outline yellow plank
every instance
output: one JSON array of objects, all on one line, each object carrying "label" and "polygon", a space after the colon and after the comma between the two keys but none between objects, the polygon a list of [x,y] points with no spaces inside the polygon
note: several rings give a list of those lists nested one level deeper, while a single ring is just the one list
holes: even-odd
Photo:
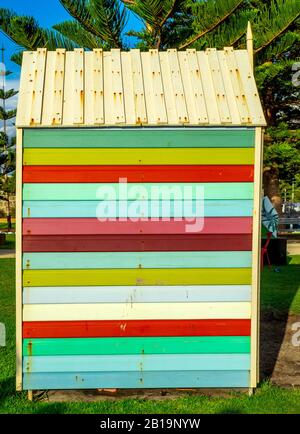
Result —
[{"label": "yellow plank", "polygon": [[114,272],[110,269],[91,269],[59,270],[23,270],[23,277],[24,286],[70,286],[117,285],[193,285],[199,284],[203,285],[208,284],[218,285],[235,284],[251,284],[251,268],[220,268],[216,269],[204,268],[199,269],[195,268],[190,269],[172,269],[172,272],[168,269],[114,269]]},{"label": "yellow plank", "polygon": [[255,149],[255,161],[254,184],[253,224],[252,247],[253,252],[252,259],[252,294],[251,309],[252,313],[251,318],[251,360],[250,383],[250,387],[256,387],[259,381],[259,340],[260,302],[260,278],[261,256],[261,205],[263,194],[262,188],[263,140],[263,128],[256,128]]},{"label": "yellow plank", "polygon": [[170,72],[172,86],[176,109],[177,111],[177,123],[182,124],[188,123],[189,119],[187,110],[184,90],[183,86],[181,73],[179,64],[177,50],[175,49],[168,49],[167,54],[168,52],[168,57]]},{"label": "yellow plank", "polygon": [[246,319],[250,318],[250,308],[251,306],[249,302],[237,302],[173,303],[168,304],[164,303],[129,303],[82,304],[65,304],[25,305],[23,311],[24,321],[57,321],[108,320],[157,319],[211,319],[215,318],[230,319]]},{"label": "yellow plank", "polygon": [[203,87],[202,82],[204,78],[201,74],[196,50],[194,49],[188,49],[186,53],[189,71],[189,77],[191,82],[193,98],[194,108],[196,115],[196,119],[197,119],[196,123],[203,124],[208,124],[208,116]]},{"label": "yellow plank", "polygon": [[62,125],[63,101],[64,83],[65,63],[66,49],[56,49],[56,57],[54,74],[53,97],[53,101],[52,124],[54,125]]},{"label": "yellow plank", "polygon": [[186,165],[191,165],[195,164],[204,165],[222,164],[243,165],[253,164],[254,160],[254,149],[248,148],[212,148],[188,149],[184,148],[168,149],[163,148],[149,149],[136,149],[128,148],[124,149],[90,148],[85,149],[77,148],[42,148],[26,148],[24,151],[24,165],[94,165],[165,165],[175,165],[179,164]]},{"label": "yellow plank", "polygon": [[113,114],[114,124],[121,124],[125,122],[124,97],[122,78],[121,58],[121,54],[120,49],[111,49],[111,78],[112,82],[113,102],[112,110]]},{"label": "yellow plank", "polygon": [[44,87],[45,72],[45,68],[47,52],[47,48],[41,48],[37,50],[36,58],[35,73],[35,78],[33,88],[33,95],[31,111],[31,124],[40,124],[42,119],[42,107]]},{"label": "yellow plank", "polygon": [[142,67],[140,49],[132,49],[130,52],[132,71],[133,88],[134,96],[135,107],[136,121],[137,124],[143,124],[148,122],[146,108],[145,97],[145,93]]},{"label": "yellow plank", "polygon": [[22,156],[23,134],[23,129],[17,129],[16,164],[16,390],[22,390],[22,285],[22,214]]},{"label": "yellow plank", "polygon": [[73,105],[73,124],[83,124],[84,118],[83,119],[84,107],[84,50],[81,48],[75,48],[74,51],[74,82]]}]

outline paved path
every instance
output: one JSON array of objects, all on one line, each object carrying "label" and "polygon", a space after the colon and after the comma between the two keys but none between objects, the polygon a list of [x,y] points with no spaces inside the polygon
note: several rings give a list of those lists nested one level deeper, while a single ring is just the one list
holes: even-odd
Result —
[{"label": "paved path", "polygon": [[287,245],[287,250],[289,255],[300,255],[300,242],[298,241],[289,241]]},{"label": "paved path", "polygon": [[0,249],[0,259],[15,258],[15,250],[9,249]]}]

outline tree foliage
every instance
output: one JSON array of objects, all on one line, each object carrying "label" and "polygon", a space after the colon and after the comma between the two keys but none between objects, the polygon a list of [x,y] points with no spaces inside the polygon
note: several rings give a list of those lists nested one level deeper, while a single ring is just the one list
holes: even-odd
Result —
[{"label": "tree foliage", "polygon": [[[189,48],[201,49],[210,46],[220,48],[224,46],[245,47],[246,40],[245,36],[248,19],[252,22],[254,30],[254,42],[258,60],[261,63],[290,50],[299,39],[299,25],[300,9],[299,0],[207,0],[201,1],[193,0],[59,0],[63,7],[68,11],[71,19],[57,24],[51,30],[41,28],[33,17],[19,16],[7,9],[0,9],[0,27],[5,34],[23,48],[33,50],[39,47],[45,47],[51,50],[60,47],[70,50],[79,45],[85,49],[102,48],[106,49],[115,48],[127,49],[134,45],[142,49],[153,48],[163,49],[177,47],[182,49]],[[133,14],[140,19],[142,28],[125,31],[128,18]],[[14,61],[19,62],[21,56],[17,53],[13,57]],[[136,38],[131,42],[125,43],[127,36]]]}]

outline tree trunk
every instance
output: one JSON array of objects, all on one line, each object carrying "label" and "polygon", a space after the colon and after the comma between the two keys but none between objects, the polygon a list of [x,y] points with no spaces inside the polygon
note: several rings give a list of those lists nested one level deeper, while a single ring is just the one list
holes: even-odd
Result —
[{"label": "tree trunk", "polygon": [[8,231],[11,231],[12,229],[12,224],[11,211],[10,202],[10,198],[8,195],[7,206],[7,223]]},{"label": "tree trunk", "polygon": [[264,193],[265,196],[268,196],[277,212],[282,215],[282,201],[280,193],[279,179],[278,172],[277,170],[273,168],[268,167],[264,169],[263,177]]}]

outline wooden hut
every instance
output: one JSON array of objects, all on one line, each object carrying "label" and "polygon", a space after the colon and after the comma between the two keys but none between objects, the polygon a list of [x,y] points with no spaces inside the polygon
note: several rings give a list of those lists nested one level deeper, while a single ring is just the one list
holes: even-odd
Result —
[{"label": "wooden hut", "polygon": [[[258,381],[259,272],[262,135],[265,120],[253,74],[251,42],[247,50],[217,49],[177,51],[173,49],[164,52],[131,50],[127,52],[77,49],[69,52],[61,49],[52,52],[45,49],[23,53],[17,124],[17,389],[160,388],[235,387],[254,388]],[[169,192],[175,187],[192,191],[191,202],[195,199],[195,187],[204,193],[200,216],[178,211],[181,200],[178,196],[153,198],[153,189],[162,187]],[[198,231],[190,227],[192,217],[203,218]],[[121,195],[121,187],[127,188],[127,199]]]}]

